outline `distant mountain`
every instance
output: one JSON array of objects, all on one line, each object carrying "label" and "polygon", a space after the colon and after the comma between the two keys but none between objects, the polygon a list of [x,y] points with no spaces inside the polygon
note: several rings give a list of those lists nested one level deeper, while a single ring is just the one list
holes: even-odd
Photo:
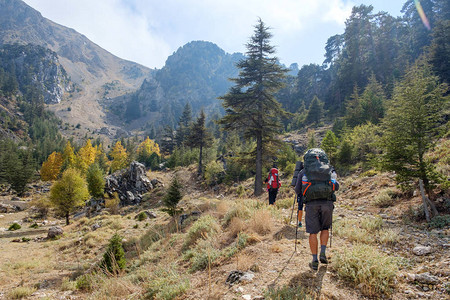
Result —
[{"label": "distant mountain", "polygon": [[228,79],[239,75],[235,64],[244,57],[242,53],[228,54],[213,43],[204,41],[193,41],[181,47],[167,59],[165,66],[156,72],[155,76],[144,81],[139,90],[115,105],[120,105],[110,109],[129,122],[129,128],[135,129],[147,124],[168,125],[175,125],[186,103],[189,102],[194,113],[198,112],[202,107],[211,112],[221,110],[221,105],[217,97],[225,94],[232,84]]},{"label": "distant mountain", "polygon": [[62,64],[67,71],[72,81],[79,83],[90,80],[98,80],[98,78],[109,77],[116,79],[120,79],[129,84],[133,85],[140,84],[143,78],[149,74],[150,69],[133,62],[127,61],[119,58],[113,55],[92,42],[83,35],[74,30],[57,24],[45,18],[38,12],[20,0],[0,0],[0,44],[10,44],[14,43],[25,44],[35,44],[43,46],[56,52],[60,58]]},{"label": "distant mountain", "polygon": [[16,44],[23,45],[35,44],[48,49],[57,54],[57,60],[66,72],[69,81],[75,84],[70,93],[66,93],[63,101],[49,107],[61,119],[73,125],[77,124],[84,130],[65,132],[65,134],[82,136],[86,133],[105,127],[111,127],[106,118],[106,113],[99,104],[99,100],[103,97],[115,97],[132,92],[139,88],[145,78],[150,77],[153,70],[136,63],[120,59],[92,42],[83,35],[74,30],[57,24],[45,18],[38,12],[20,0],[0,0],[0,46]]}]

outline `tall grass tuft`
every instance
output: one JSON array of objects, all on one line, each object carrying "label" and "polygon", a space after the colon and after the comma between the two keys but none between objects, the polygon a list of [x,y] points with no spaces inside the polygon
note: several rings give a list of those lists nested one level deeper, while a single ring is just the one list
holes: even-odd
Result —
[{"label": "tall grass tuft", "polygon": [[194,244],[200,239],[210,237],[216,235],[221,229],[215,218],[209,215],[207,215],[199,218],[189,229],[187,233],[185,241],[183,245],[183,249],[187,249]]},{"label": "tall grass tuft", "polygon": [[380,252],[375,248],[371,246],[362,244],[357,244],[350,248],[344,249],[335,255],[332,266],[336,271],[339,277],[354,284],[356,286],[361,289],[363,294],[370,297],[377,296],[381,294],[388,295],[392,293],[396,275],[399,270],[394,257],[390,257]]}]

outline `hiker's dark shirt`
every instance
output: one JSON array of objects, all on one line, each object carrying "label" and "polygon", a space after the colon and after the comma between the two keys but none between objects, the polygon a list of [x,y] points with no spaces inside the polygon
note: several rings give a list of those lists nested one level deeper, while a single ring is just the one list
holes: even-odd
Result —
[{"label": "hiker's dark shirt", "polygon": [[[305,173],[305,171],[304,169],[300,171],[298,175],[296,184],[294,189],[295,189],[296,194],[300,196],[302,198],[297,201],[303,200],[302,185],[302,178]],[[339,184],[336,180],[335,187],[335,191],[338,191],[339,189]],[[324,200],[326,200],[325,198]]]}]

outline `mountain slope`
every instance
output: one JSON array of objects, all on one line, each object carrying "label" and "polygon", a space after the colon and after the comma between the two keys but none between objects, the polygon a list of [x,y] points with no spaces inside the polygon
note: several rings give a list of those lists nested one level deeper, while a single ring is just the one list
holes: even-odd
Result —
[{"label": "mountain slope", "polygon": [[189,102],[194,113],[198,112],[202,107],[210,114],[220,110],[220,102],[217,97],[226,93],[232,83],[228,79],[239,75],[235,63],[244,57],[241,53],[228,54],[214,43],[203,41],[193,41],[181,47],[167,59],[165,66],[156,72],[154,77],[145,81],[136,93],[111,104],[110,108],[123,120],[128,122],[127,127],[131,129],[143,128],[144,130],[153,125],[175,125],[186,103]]},{"label": "mountain slope", "polygon": [[[0,45],[16,43],[23,44],[36,44],[48,48],[57,53],[61,64],[67,72],[72,82],[78,84],[78,93],[74,94],[71,103],[64,102],[51,108],[61,117],[72,124],[79,123],[84,127],[98,128],[106,125],[104,114],[97,101],[99,93],[103,92],[104,85],[114,83],[116,96],[130,91],[135,90],[150,73],[150,69],[139,64],[121,59],[111,54],[72,29],[57,24],[43,17],[40,13],[19,0],[0,0]],[[69,107],[72,113],[66,113]]]}]

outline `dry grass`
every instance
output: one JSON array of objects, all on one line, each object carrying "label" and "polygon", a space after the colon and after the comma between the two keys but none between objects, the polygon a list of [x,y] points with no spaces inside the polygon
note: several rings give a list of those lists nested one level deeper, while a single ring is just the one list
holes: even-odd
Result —
[{"label": "dry grass", "polygon": [[230,237],[235,238],[240,232],[244,231],[245,227],[246,227],[244,222],[241,218],[237,217],[234,217],[230,222],[229,227],[228,225],[229,233]]},{"label": "dry grass", "polygon": [[252,217],[249,222],[249,228],[256,233],[263,235],[269,234],[273,230],[274,226],[274,224],[271,213],[268,210],[264,209],[260,209],[256,211]]},{"label": "dry grass", "polygon": [[230,202],[225,200],[221,200],[216,206],[216,213],[219,219],[223,218],[226,215],[230,208]]},{"label": "dry grass", "polygon": [[185,241],[182,248],[186,249],[197,242],[197,240],[212,237],[222,230],[221,229],[215,218],[208,215],[206,215],[199,218],[189,229],[186,235]]},{"label": "dry grass", "polygon": [[381,294],[390,294],[395,283],[395,278],[398,271],[398,267],[395,262],[394,258],[388,256],[380,252],[374,247],[362,244],[357,244],[352,247],[337,253],[334,258],[332,266],[336,271],[339,277],[352,283],[360,289],[364,295],[375,297]]},{"label": "dry grass", "polygon": [[21,286],[22,287],[17,287],[7,292],[6,297],[8,299],[21,299],[26,298],[32,295],[36,290],[36,288]]},{"label": "dry grass", "polygon": [[255,263],[255,255],[253,254],[241,253],[236,256],[236,266],[237,270],[246,271],[248,271]]},{"label": "dry grass", "polygon": [[347,238],[350,242],[359,242],[367,244],[381,243],[384,244],[393,244],[399,240],[399,231],[383,228],[383,221],[381,217],[377,216],[378,217],[365,217],[357,219],[341,219],[334,222],[333,231],[336,235]]},{"label": "dry grass", "polygon": [[278,244],[272,244],[270,247],[270,251],[274,253],[281,253],[283,251],[281,246]]}]

